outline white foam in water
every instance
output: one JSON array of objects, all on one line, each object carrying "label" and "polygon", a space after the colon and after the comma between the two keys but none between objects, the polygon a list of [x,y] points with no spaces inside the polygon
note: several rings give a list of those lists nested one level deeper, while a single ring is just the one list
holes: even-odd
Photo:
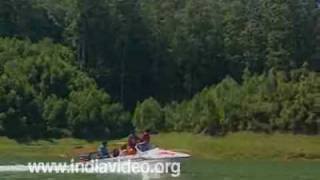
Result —
[{"label": "white foam in water", "polygon": [[25,172],[29,171],[29,170],[28,166],[22,165],[1,165],[0,168],[0,172]]},{"label": "white foam in water", "polygon": [[[0,173],[4,173],[17,172],[29,172],[29,170],[28,166],[24,165],[0,165]],[[142,173],[141,175],[141,179],[144,180],[160,179],[160,174],[155,174],[145,173],[147,174]],[[102,175],[101,177],[103,177]]]},{"label": "white foam in water", "polygon": [[142,174],[142,180],[158,179],[162,178],[161,177],[160,174],[155,174],[157,173],[152,174],[148,173],[150,174]]}]

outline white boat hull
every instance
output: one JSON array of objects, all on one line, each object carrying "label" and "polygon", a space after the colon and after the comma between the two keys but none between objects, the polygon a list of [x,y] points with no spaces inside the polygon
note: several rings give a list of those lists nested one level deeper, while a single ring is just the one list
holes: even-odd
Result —
[{"label": "white boat hull", "polygon": [[191,155],[184,153],[176,152],[162,149],[156,148],[145,152],[137,151],[139,152],[135,155],[121,156],[113,158],[109,158],[98,160],[101,162],[117,162],[128,161],[135,162],[144,161],[163,162],[175,162],[180,161],[187,158],[191,157]]}]

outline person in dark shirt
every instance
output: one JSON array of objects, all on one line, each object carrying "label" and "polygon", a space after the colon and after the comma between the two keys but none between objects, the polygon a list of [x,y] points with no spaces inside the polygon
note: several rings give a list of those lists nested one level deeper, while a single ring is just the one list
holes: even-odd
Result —
[{"label": "person in dark shirt", "polygon": [[131,155],[135,154],[136,152],[136,146],[140,141],[140,139],[136,134],[134,130],[129,136],[128,139],[128,154]]},{"label": "person in dark shirt", "polygon": [[98,148],[98,154],[100,159],[107,158],[111,157],[109,155],[109,153],[107,147],[107,142],[105,141],[103,142],[102,142],[100,146]]}]

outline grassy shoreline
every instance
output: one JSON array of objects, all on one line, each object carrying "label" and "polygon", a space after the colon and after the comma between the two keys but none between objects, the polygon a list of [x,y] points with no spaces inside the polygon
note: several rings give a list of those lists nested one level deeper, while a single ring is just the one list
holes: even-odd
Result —
[{"label": "grassy shoreline", "polygon": [[[314,160],[320,160],[320,136],[311,136],[284,134],[276,134],[270,135],[245,132],[241,132],[228,135],[224,137],[212,137],[187,133],[165,133],[152,136],[153,143],[160,147],[180,151],[191,153],[195,158],[216,160],[225,159],[242,159],[263,160],[267,159],[276,160],[293,160],[297,159]],[[99,141],[89,142],[82,140],[69,138],[63,139],[46,141],[44,140],[36,141],[26,144],[20,144],[13,140],[4,137],[0,137],[0,158],[8,160],[12,158],[17,159],[21,158],[26,159],[48,159],[69,159],[77,156],[77,154],[90,151],[95,151]],[[125,139],[110,141],[109,146],[110,150],[120,144],[125,142]]]},{"label": "grassy shoreline", "polygon": [[241,132],[239,133],[230,134],[224,137],[213,137],[201,135],[196,135],[185,133],[179,134],[175,133],[163,134],[154,139],[155,144],[172,149],[188,150],[193,156],[207,159],[278,159],[282,160],[299,159],[320,160],[320,136],[314,136],[296,135],[288,134],[274,134],[270,135],[266,134],[261,134],[246,132]]}]

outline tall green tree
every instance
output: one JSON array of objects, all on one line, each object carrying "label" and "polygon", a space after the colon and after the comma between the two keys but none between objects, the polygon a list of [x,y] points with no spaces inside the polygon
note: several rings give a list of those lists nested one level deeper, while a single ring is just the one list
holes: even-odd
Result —
[{"label": "tall green tree", "polygon": [[0,56],[2,71],[0,75],[0,122],[2,129],[4,135],[15,138],[37,138],[59,136],[57,137],[74,135],[76,137],[88,138],[103,137],[113,137],[122,135],[131,125],[129,121],[129,116],[120,105],[112,102],[110,96],[105,92],[99,89],[94,80],[85,73],[80,71],[75,63],[75,59],[71,50],[61,45],[56,45],[49,41],[42,41],[36,44],[26,41],[4,39],[0,39]]}]

